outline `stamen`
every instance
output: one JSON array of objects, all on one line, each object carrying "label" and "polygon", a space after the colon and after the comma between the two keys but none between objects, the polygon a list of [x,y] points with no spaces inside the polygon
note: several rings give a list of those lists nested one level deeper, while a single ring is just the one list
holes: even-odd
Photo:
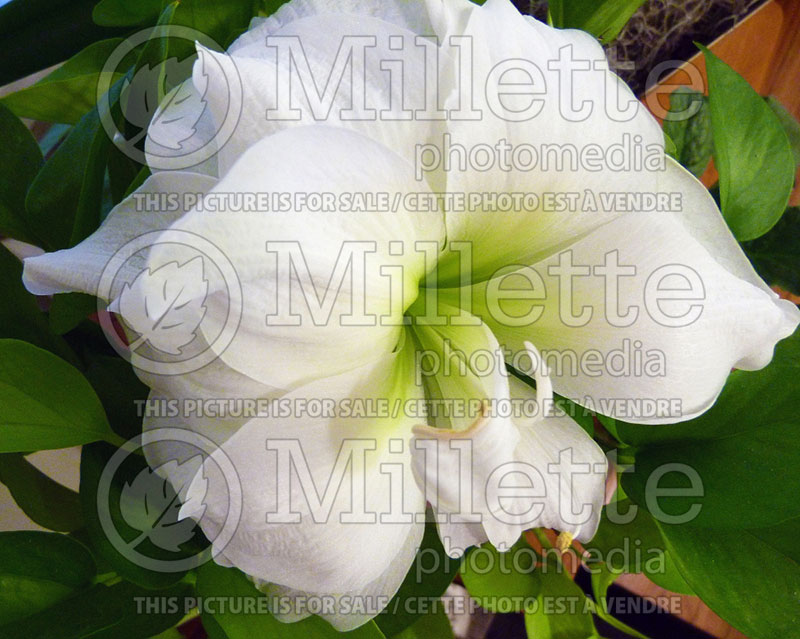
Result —
[{"label": "stamen", "polygon": [[560,553],[564,554],[570,546],[574,538],[573,533],[566,531],[562,531],[558,536],[556,542],[556,546]]},{"label": "stamen", "polygon": [[533,374],[536,385],[536,400],[540,411],[539,415],[544,415],[553,396],[552,385],[545,362],[536,348],[531,342],[525,341],[524,345],[535,367]]}]

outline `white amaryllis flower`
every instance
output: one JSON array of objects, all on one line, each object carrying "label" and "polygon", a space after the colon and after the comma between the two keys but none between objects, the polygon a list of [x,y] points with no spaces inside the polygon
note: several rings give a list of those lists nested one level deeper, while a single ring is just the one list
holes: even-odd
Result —
[{"label": "white amaryllis flower", "polygon": [[[242,520],[216,560],[239,567],[265,590],[291,597],[305,594],[390,596],[399,588],[421,539],[426,500],[443,519],[438,528],[448,552],[456,556],[473,543],[512,544],[527,527],[548,526],[587,540],[594,534],[603,500],[606,463],[601,449],[570,417],[546,411],[553,390],[584,405],[624,418],[623,406],[652,399],[660,409],[632,421],[660,423],[693,418],[712,405],[732,368],[756,369],[769,363],[775,342],[791,334],[799,322],[796,306],[777,298],[751,268],[704,187],[664,154],[660,128],[609,69],[599,43],[583,32],[553,29],[519,14],[508,0],[490,0],[480,7],[466,1],[294,0],[268,19],[259,19],[223,55],[205,50],[190,85],[200,99],[167,104],[146,150],[162,159],[215,144],[215,154],[186,170],[157,170],[132,197],[119,204],[96,233],[74,248],[25,260],[25,286],[39,295],[75,290],[97,295],[107,261],[127,242],[151,230],[190,233],[209,242],[229,259],[241,284],[242,317],[234,338],[218,345],[208,326],[220,327],[230,309],[230,295],[212,281],[181,302],[199,322],[197,338],[217,356],[200,370],[171,375],[140,372],[155,399],[280,399],[288,413],[214,418],[196,414],[145,418],[145,432],[168,425],[209,436],[233,462],[243,487]],[[216,212],[203,205],[142,210],[142,194],[191,194],[222,203],[230,195],[288,194],[287,205],[250,210],[231,199]],[[207,459],[204,470],[207,492],[197,516],[210,539],[223,527],[228,489]],[[242,90],[238,123],[225,141],[214,136],[230,113],[231,95],[221,90],[226,74],[237,74]],[[127,277],[168,264],[173,246],[156,243]],[[179,447],[159,442],[146,449],[152,467],[186,455]],[[375,613],[347,614],[337,609],[324,614],[338,629],[354,628]],[[150,278],[121,289],[145,298],[159,286],[162,300],[170,279]],[[134,327],[133,302],[117,288],[107,301]],[[453,412],[427,416],[410,409],[427,400],[447,401]],[[164,330],[150,346],[174,354],[183,347]],[[286,440],[296,441],[303,457],[285,474]],[[576,358],[576,366],[544,365],[538,352]],[[533,374],[537,390],[507,374],[504,363]],[[333,197],[334,211],[312,207],[309,193]],[[339,492],[323,493],[347,461],[354,472],[342,474]],[[333,411],[299,410],[313,399],[327,400]],[[536,410],[510,415],[499,409],[514,401]],[[626,349],[635,351],[626,367],[608,361]],[[304,616],[292,608],[275,610],[286,621]],[[358,211],[353,195],[376,195]],[[171,476],[179,491],[192,478]],[[640,204],[657,193],[658,207]],[[185,111],[206,104],[198,118]],[[372,408],[362,416],[353,401]],[[309,478],[319,494],[308,495]]]}]

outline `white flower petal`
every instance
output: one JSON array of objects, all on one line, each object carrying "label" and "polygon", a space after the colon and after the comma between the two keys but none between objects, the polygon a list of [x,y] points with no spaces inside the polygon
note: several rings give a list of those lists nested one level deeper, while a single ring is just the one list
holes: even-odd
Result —
[{"label": "white flower petal", "polygon": [[[341,14],[351,14],[355,16],[376,18],[419,34],[427,35],[433,33],[426,4],[435,5],[440,3],[410,2],[399,0],[296,0],[284,4],[271,16],[264,18],[254,18],[248,30],[229,46],[229,53],[249,57],[266,57],[266,51],[263,45],[266,37],[276,33],[294,21],[322,15]],[[370,32],[365,28],[364,33]]]},{"label": "white flower petal", "polygon": [[[473,12],[463,34],[471,38],[473,49],[472,79],[476,109],[482,113],[472,119],[449,118],[447,143],[441,141],[443,161],[448,155],[452,161],[446,176],[448,192],[476,196],[475,210],[452,209],[446,216],[448,242],[465,241],[472,242],[474,281],[490,277],[496,269],[515,263],[529,264],[545,258],[621,213],[599,199],[600,192],[654,192],[663,153],[663,136],[656,121],[609,69],[603,50],[594,38],[580,31],[554,29],[524,16],[507,0],[490,0]],[[458,254],[453,252],[440,263],[442,281],[452,284],[457,278]],[[569,69],[584,65],[592,71],[558,72],[555,66],[561,51],[571,51],[575,63]],[[540,200],[517,205],[491,201],[492,196],[535,194]],[[565,210],[557,210],[545,200],[546,196],[581,196]],[[654,165],[634,165],[633,147],[650,149]],[[533,86],[534,95],[507,95],[513,89],[494,86],[499,82]],[[610,116],[608,102],[631,103],[631,114]],[[454,88],[445,104],[452,109],[462,103],[465,98]],[[588,189],[598,200],[594,209],[582,199]],[[590,153],[606,156],[619,146],[614,158],[586,160]],[[587,109],[587,114],[570,114],[569,109]],[[500,94],[498,105],[486,98]],[[564,158],[564,166],[555,158]]]},{"label": "white flower petal", "polygon": [[[177,491],[188,488],[192,476],[185,475],[190,470],[184,463],[198,454],[210,454],[209,450],[198,449],[189,436],[185,442],[176,440],[173,429],[182,429],[199,435],[217,446],[221,445],[246,422],[253,418],[265,403],[284,394],[284,390],[266,386],[228,367],[218,358],[202,368],[187,374],[173,375],[158,374],[134,368],[138,377],[152,389],[143,410],[143,451],[150,468],[164,468],[166,479],[170,480]],[[176,468],[165,464],[176,460],[178,469],[184,471],[181,475],[170,472]],[[148,345],[144,345],[139,352],[146,357]]]},{"label": "white flower petal", "polygon": [[666,194],[680,193],[682,202],[682,206],[672,212],[681,222],[689,233],[730,273],[774,295],[766,284],[757,274],[730,230],[710,192],[700,181],[671,157],[667,157],[666,171],[659,175],[658,192]]},{"label": "white flower petal", "polygon": [[[426,495],[440,518],[439,529],[446,551],[452,556],[459,556],[471,545],[478,544],[487,539],[500,549],[508,549],[525,530],[535,527],[548,527],[568,531],[581,540],[589,540],[597,528],[604,495],[606,461],[601,449],[578,425],[564,415],[549,416],[545,411],[553,398],[545,368],[540,366],[536,372],[537,392],[513,377],[507,382],[505,395],[494,398],[500,400],[532,400],[537,409],[536,414],[508,419],[491,418],[488,414],[480,418],[467,430],[458,431],[420,426],[415,427],[414,469],[418,482],[425,487]],[[528,344],[534,358],[539,354]]]},{"label": "white flower petal", "polygon": [[[390,353],[399,340],[401,315],[416,295],[417,285],[425,270],[425,254],[416,251],[415,241],[431,242],[435,253],[443,240],[442,214],[410,212],[401,203],[395,212],[382,211],[377,204],[366,202],[362,211],[339,208],[339,199],[383,192],[392,200],[408,193],[427,193],[426,185],[415,182],[410,164],[381,145],[353,131],[322,126],[296,127],[266,138],[247,151],[209,196],[232,193],[268,197],[280,192],[292,197],[282,211],[225,209],[217,212],[195,210],[178,221],[172,229],[194,233],[215,245],[234,265],[243,290],[242,320],[234,339],[218,354],[232,368],[267,385],[288,389],[318,377],[336,374],[372,360],[377,353]],[[230,308],[225,293],[212,290],[205,302],[207,319],[223,318]],[[299,199],[317,193],[333,198],[334,210],[315,210]],[[292,259],[295,271],[284,272],[289,254],[277,255],[284,247],[298,251]],[[156,246],[150,257],[156,265],[166,260],[168,256]],[[391,285],[402,278],[402,294]]]},{"label": "white flower petal", "polygon": [[[285,609],[274,610],[273,614],[280,620],[289,623],[301,620],[309,615],[306,604],[310,599],[319,598],[332,604],[332,610],[318,614],[341,632],[352,630],[362,625],[375,616],[374,612],[391,599],[401,586],[421,544],[421,527],[410,528],[408,535],[399,550],[392,549],[393,558],[386,567],[383,573],[367,585],[348,592],[330,593],[297,590],[256,580],[255,585],[269,596],[271,602],[278,598]],[[300,604],[293,608],[294,603]]]},{"label": "white flower petal", "polygon": [[[571,533],[579,541],[588,542],[596,532],[604,502],[607,467],[607,460],[601,448],[573,419],[563,414],[549,414],[540,419],[519,420],[518,424],[522,436],[515,452],[516,459],[539,470],[544,478],[548,498],[537,525]],[[519,398],[535,396],[541,400],[538,389],[535,393],[530,387],[516,378],[511,378],[510,383],[512,397]],[[568,475],[557,470],[559,462],[574,465],[572,474]]]},{"label": "white flower petal", "polygon": [[[289,409],[289,415],[253,419],[237,431],[203,466],[209,487],[201,526],[212,541],[227,515],[228,486],[213,462],[220,454],[228,457],[236,469],[243,492],[243,511],[234,536],[224,548],[220,547],[226,559],[256,579],[307,592],[335,594],[361,590],[384,579],[394,558],[409,542],[410,535],[417,546],[422,534],[425,502],[408,469],[409,459],[408,438],[412,419],[405,416],[404,401],[418,402],[422,397],[421,388],[413,383],[413,349],[401,347],[399,351],[354,371],[315,382],[282,397]],[[362,417],[347,414],[348,402],[374,402],[386,397],[398,416]],[[266,448],[289,440],[296,441],[303,458],[292,458],[303,469],[286,477],[277,452]],[[337,416],[313,417],[311,410],[303,410],[303,402],[331,401]],[[268,513],[285,513],[288,509],[299,514],[297,523],[267,521]],[[345,463],[351,450],[353,474],[345,473],[341,482],[335,473],[336,463]],[[347,512],[358,516],[375,513],[374,521],[347,521]],[[307,469],[314,486],[304,493],[301,475]],[[319,498],[321,506],[310,506]],[[390,468],[399,473],[392,478]]]},{"label": "white flower petal", "polygon": [[[189,78],[173,90],[174,94],[181,93],[181,99],[169,99],[169,94],[153,115],[153,121],[157,122],[157,127],[151,127],[145,140],[145,158],[153,173],[163,170],[185,170],[218,178],[217,157],[218,151],[216,137],[219,129],[210,109],[205,103],[205,94],[210,88],[202,84],[203,96],[198,92],[193,78]],[[188,167],[187,157],[196,158],[200,161]],[[198,45],[198,49],[201,53],[205,50]],[[215,90],[224,90],[224,88],[211,87]]]},{"label": "white flower petal", "polygon": [[[186,212],[184,194],[201,194],[212,188],[216,180],[208,176],[186,172],[157,173],[147,179],[138,190],[114,207],[98,230],[75,247],[24,259],[23,281],[28,290],[37,295],[46,295],[65,292],[79,292],[96,295],[101,276],[110,259],[124,245],[135,238],[153,231],[165,230]],[[144,268],[145,254],[141,253],[130,257],[117,277],[122,280],[130,281]],[[176,206],[164,206],[161,196],[174,193]],[[155,207],[148,201],[148,197],[155,200]]]},{"label": "white flower petal", "polygon": [[[685,217],[666,213],[633,213],[600,228],[563,253],[574,265],[600,267],[616,254],[618,265],[635,268],[635,274],[614,278],[619,282],[618,310],[606,306],[604,276],[596,274],[571,277],[572,291],[559,291],[559,277],[548,269],[557,267],[560,257],[554,256],[531,267],[541,278],[542,299],[504,300],[502,291],[491,291],[485,282],[473,288],[473,300],[483,308],[474,311],[490,325],[502,344],[510,349],[509,360],[523,350],[526,338],[536,342],[550,368],[555,390],[578,403],[619,418],[641,423],[669,423],[693,418],[711,407],[732,368],[761,368],[770,361],[775,343],[793,333],[800,319],[800,311],[789,302],[729,272],[684,228]],[[692,285],[696,291],[677,295],[684,300],[658,300],[666,294],[654,292],[656,288],[685,290]],[[507,316],[523,317],[528,317],[514,324]],[[525,283],[537,279],[528,270]]]},{"label": "white flower petal", "polygon": [[46,252],[39,247],[34,245],[11,238],[3,238],[0,242],[4,247],[16,257],[21,260],[42,255]]},{"label": "white flower petal", "polygon": [[[226,78],[241,82],[241,96],[231,96],[229,91],[210,90],[207,95],[208,106],[219,128],[227,121],[233,100],[242,107],[232,134],[220,148],[217,158],[219,174],[224,175],[244,151],[264,137],[287,128],[321,122],[356,130],[384,144],[409,161],[413,161],[416,146],[445,131],[442,120],[417,117],[414,111],[425,108],[425,48],[414,45],[416,33],[405,26],[370,15],[379,12],[377,3],[366,3],[358,13],[331,11],[306,14],[305,6],[292,3],[283,10],[284,17],[291,18],[299,11],[302,19],[283,19],[280,11],[274,21],[267,19],[257,28],[260,35],[248,34],[226,54],[205,51],[211,60],[204,68],[213,87],[231,84]],[[291,83],[284,56],[269,37],[282,38],[281,43],[298,42],[303,49],[292,54],[303,74],[302,82],[293,69]],[[352,43],[357,69],[337,75]],[[401,84],[399,70],[390,75],[385,67],[386,60],[396,60],[405,66]],[[400,8],[400,3],[389,5],[397,9],[397,18],[402,14],[416,15],[414,22],[425,21],[418,11]],[[278,107],[293,109],[291,114],[277,113]],[[368,43],[361,64],[359,48]],[[391,48],[397,40],[404,43],[400,50]],[[351,38],[369,37],[369,43]],[[311,76],[305,74],[306,59]],[[283,103],[284,99],[291,101],[287,108]]]}]

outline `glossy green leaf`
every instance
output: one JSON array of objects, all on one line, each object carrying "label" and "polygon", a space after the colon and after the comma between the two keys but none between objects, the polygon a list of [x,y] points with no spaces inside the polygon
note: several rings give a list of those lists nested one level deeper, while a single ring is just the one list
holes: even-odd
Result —
[{"label": "glossy green leaf", "polygon": [[0,452],[24,452],[73,446],[103,439],[117,439],[110,428],[101,404],[88,382],[74,367],[52,354],[25,342],[3,338],[0,342]]},{"label": "glossy green leaf", "polygon": [[[145,135],[159,105],[165,101],[180,84],[191,77],[193,66],[197,59],[196,44],[191,38],[172,36],[151,39],[142,48],[130,77],[126,79],[121,96],[121,103],[125,118],[125,134],[128,145],[137,145]],[[157,19],[157,25],[164,27],[188,27],[205,35],[199,40],[202,45],[221,51],[246,29],[259,7],[251,0],[234,0],[222,3],[215,0],[182,0],[166,4]],[[163,33],[170,34],[168,29]]]},{"label": "glossy green leaf", "polygon": [[97,299],[93,296],[77,293],[54,294],[49,311],[49,321],[51,330],[58,335],[65,334],[74,328],[91,314],[97,311]]},{"label": "glossy green leaf", "polygon": [[411,626],[394,637],[393,639],[454,639],[453,629],[446,614],[443,606],[438,606],[435,611],[423,616]]},{"label": "glossy green leaf", "polygon": [[120,149],[114,145],[109,149],[108,164],[108,168],[109,188],[112,201],[112,204],[116,205],[123,199],[128,192],[131,186],[135,183],[142,168],[140,164],[134,161],[130,158]]},{"label": "glossy green leaf", "polygon": [[48,607],[79,589],[89,586],[95,574],[95,566],[89,551],[77,541],[56,533],[15,531],[0,533],[0,636],[5,636],[2,631],[3,626]]},{"label": "glossy green leaf", "polygon": [[541,591],[534,606],[525,612],[525,626],[529,637],[540,639],[588,639],[597,637],[592,614],[595,608],[593,602],[587,598],[581,589],[564,570],[555,565],[551,565],[545,570],[541,571]]},{"label": "glossy green leaf", "polygon": [[118,72],[112,71],[104,76],[102,72],[107,59],[123,40],[119,38],[114,38],[93,43],[68,60],[61,66],[33,85],[5,96],[0,101],[18,116],[42,121],[75,124],[90,110],[96,105],[96,95],[98,83],[102,80],[111,84],[122,76]]},{"label": "glossy green leaf", "polygon": [[[761,527],[800,515],[800,503],[795,497],[800,489],[800,477],[793,470],[800,461],[800,417],[796,409],[796,389],[794,383],[800,370],[800,333],[778,343],[772,363],[760,371],[734,371],[715,405],[700,417],[684,423],[656,428],[618,423],[623,440],[638,446],[634,471],[622,474],[622,484],[627,494],[640,505],[656,506],[668,515],[677,516],[692,510],[692,525],[730,528]],[[688,488],[692,477],[702,482],[703,495],[691,494],[655,497],[653,490],[656,482],[663,488]]]},{"label": "glossy green leaf", "polygon": [[605,42],[609,42],[615,38],[627,23],[635,11],[643,4],[644,0],[554,0],[549,3],[549,9],[553,26],[560,28],[574,28],[583,30],[593,34]]},{"label": "glossy green leaf", "polygon": [[94,8],[92,14],[93,19],[98,25],[109,26],[133,26],[143,24],[154,24],[165,3],[161,0],[101,0]]},{"label": "glossy green leaf", "polygon": [[685,583],[668,551],[653,518],[642,508],[638,507],[627,499],[608,504],[604,509],[597,532],[591,541],[583,545],[589,554],[586,561],[590,571],[603,571],[603,565],[613,572],[643,573],[655,583],[674,592],[692,594],[691,588]]},{"label": "glossy green leaf", "polygon": [[698,177],[704,172],[712,156],[713,142],[710,114],[707,100],[702,93],[686,87],[678,87],[670,95],[670,107],[663,124],[664,133],[674,142],[675,148],[671,155],[684,167]]},{"label": "glossy green leaf", "polygon": [[85,376],[97,394],[116,433],[128,440],[142,433],[142,415],[137,406],[141,406],[148,396],[149,390],[135,374],[131,365],[120,357],[103,355],[88,351],[85,356],[88,361],[88,366],[85,372]]},{"label": "glossy green leaf", "polygon": [[[169,572],[152,570],[142,566],[142,557],[168,561],[190,558],[200,553],[201,548],[192,545],[192,541],[197,534],[192,520],[177,521],[177,513],[180,503],[166,480],[152,473],[141,455],[133,453],[127,456],[111,478],[107,503],[99,503],[98,488],[102,473],[115,451],[112,447],[100,443],[82,448],[80,476],[80,495],[92,550],[111,565],[116,572],[126,579],[142,587],[155,589],[169,586],[179,581],[187,571]],[[102,527],[99,512],[100,507],[110,516],[111,523],[119,538],[113,542]],[[145,503],[148,498],[152,500],[151,504]]]},{"label": "glossy green leaf", "polygon": [[414,561],[398,591],[383,611],[374,620],[385,636],[391,637],[412,625],[424,615],[424,611],[419,611],[417,601],[428,601],[442,596],[458,572],[463,558],[453,559],[446,554],[433,521],[433,513],[429,508],[423,539]]},{"label": "glossy green leaf", "polygon": [[639,639],[648,639],[648,637],[614,617],[609,610],[610,605],[608,595],[608,589],[619,576],[621,573],[610,570],[605,564],[599,564],[595,569],[591,575],[591,580],[593,597],[596,604],[596,615],[605,622],[629,636]]},{"label": "glossy green leaf", "polygon": [[[800,635],[800,565],[797,550],[797,540],[800,536],[800,519],[777,527],[760,530],[715,530],[676,525],[659,524],[670,551],[687,581],[698,595],[719,615],[751,639],[797,639]],[[793,552],[788,552],[785,543],[790,540]]]},{"label": "glossy green leaf", "polygon": [[77,359],[64,340],[50,333],[47,317],[38,304],[37,299],[25,289],[22,283],[22,263],[4,247],[0,244],[0,298],[3,302],[0,306],[0,337],[17,339],[25,341],[55,353],[71,363],[78,364]]},{"label": "glossy green leaf", "polygon": [[597,419],[606,431],[613,437],[618,440],[619,438],[618,431],[617,433],[616,419],[608,416],[597,413],[596,415]]},{"label": "glossy green leaf", "polygon": [[98,227],[101,221],[102,192],[108,148],[111,142],[101,123],[97,110],[93,109],[83,116],[64,141],[47,161],[31,185],[26,200],[29,223],[48,249],[52,250],[70,247],[86,237]]},{"label": "glossy green leaf", "polygon": [[203,628],[208,636],[208,639],[229,639],[227,635],[219,624],[212,615],[208,614],[204,610],[201,614]]},{"label": "glossy green leaf", "polygon": [[790,111],[774,96],[767,96],[766,102],[776,115],[781,123],[788,137],[795,161],[796,166],[800,166],[800,123]]},{"label": "glossy green leaf", "polygon": [[[18,639],[22,637],[34,637],[41,639],[147,639],[175,625],[184,615],[184,609],[191,595],[191,588],[186,584],[179,584],[171,588],[157,591],[148,591],[126,582],[122,582],[109,586],[99,584],[60,601],[40,612],[0,627],[0,639]],[[146,607],[148,603],[156,609],[148,612]]]},{"label": "glossy green leaf", "polygon": [[38,145],[28,129],[8,108],[0,105],[0,166],[4,167],[0,175],[0,236],[6,236],[25,241],[35,241],[25,218],[25,195],[28,187],[41,167],[42,155]]},{"label": "glossy green leaf", "polygon": [[268,637],[272,639],[287,639],[299,637],[306,639],[334,639],[341,636],[347,639],[385,639],[373,620],[349,633],[340,633],[319,617],[312,616],[297,623],[288,624],[283,623],[264,611],[268,610],[265,595],[259,592],[241,571],[233,568],[225,568],[209,561],[198,569],[196,587],[198,595],[205,598],[221,597],[226,598],[239,598],[242,602],[250,600],[252,608],[259,614],[249,614],[226,611],[212,616],[229,639],[251,639],[255,637]]},{"label": "glossy green leaf", "polygon": [[[622,480],[626,493],[637,503],[644,505],[661,520],[673,521],[674,516],[694,526],[730,528],[759,527],[800,515],[800,476],[789,471],[800,466],[800,431],[798,418],[783,422],[764,421],[761,427],[748,431],[721,435],[705,440],[700,444],[694,441],[640,449],[636,455],[635,471],[623,474]],[[656,495],[656,491],[672,491],[676,494]]]},{"label": "glossy green leaf", "polygon": [[709,103],[714,142],[714,161],[720,177],[721,210],[734,235],[741,241],[756,239],[773,227],[785,210],[794,182],[795,162],[786,132],[774,112],[742,77],[707,49],[703,48],[709,83]]},{"label": "glossy green leaf", "polygon": [[9,490],[16,503],[32,521],[47,529],[64,532],[74,531],[81,527],[83,523],[80,501],[77,493],[63,486],[40,471],[19,453],[0,454],[0,480]]},{"label": "glossy green leaf", "polygon": [[768,284],[780,287],[796,295],[800,295],[800,208],[794,207],[788,209],[774,227],[766,234],[754,240],[742,243],[742,248],[758,273]]},{"label": "glossy green leaf", "polygon": [[502,553],[488,543],[480,547],[469,550],[462,564],[460,572],[463,583],[474,600],[485,609],[491,612],[524,612],[525,602],[532,600],[538,595],[542,587],[536,552],[521,538],[508,552]]},{"label": "glossy green leaf", "polygon": [[[226,47],[248,27],[251,19],[259,13],[260,3],[253,0],[233,0],[223,3],[213,0],[180,0],[171,19],[171,24],[175,24],[194,28],[206,34],[224,48]],[[171,56],[178,52],[170,51]]]}]

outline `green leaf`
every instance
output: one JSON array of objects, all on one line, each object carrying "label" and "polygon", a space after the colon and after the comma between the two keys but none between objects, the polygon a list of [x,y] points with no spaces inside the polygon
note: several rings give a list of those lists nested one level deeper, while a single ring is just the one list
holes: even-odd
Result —
[{"label": "green leaf", "polygon": [[78,542],[58,533],[15,531],[0,533],[0,636],[4,636],[2,626],[44,609],[69,595],[78,589],[89,586],[95,574],[95,566],[89,551]]},{"label": "green leaf", "polygon": [[85,376],[97,394],[116,433],[126,439],[131,439],[142,433],[142,416],[136,408],[148,398],[149,390],[135,374],[132,366],[120,357],[103,355],[87,351],[88,366],[85,372]]},{"label": "green leaf", "polygon": [[108,166],[109,188],[113,205],[119,203],[126,195],[131,187],[135,183],[142,168],[138,163],[134,161],[122,152],[118,147],[114,145],[109,149]]},{"label": "green leaf", "polygon": [[[0,639],[18,639],[22,637],[35,637],[39,639],[146,639],[172,627],[183,618],[186,602],[191,596],[191,588],[186,584],[179,584],[171,588],[157,591],[148,591],[126,582],[121,582],[111,586],[99,584],[59,602],[42,611],[17,621],[0,627]],[[147,603],[156,607],[156,611],[147,611]]]},{"label": "green leaf", "polygon": [[[622,482],[627,494],[638,503],[646,506],[651,513],[659,513],[656,519],[679,517],[693,526],[731,528],[759,527],[800,515],[800,475],[789,471],[800,466],[800,431],[798,418],[785,422],[764,421],[760,427],[749,431],[720,435],[699,443],[693,441],[640,449],[637,453],[634,472],[622,474]],[[672,489],[675,493],[655,497],[656,486],[659,490]]]},{"label": "green leaf", "polygon": [[75,124],[90,110],[96,105],[98,83],[103,80],[111,84],[121,77],[120,73],[111,71],[110,76],[104,78],[102,73],[103,67],[113,50],[123,41],[119,37],[93,43],[68,60],[61,66],[33,85],[5,96],[0,101],[18,116],[42,121]]},{"label": "green leaf", "polygon": [[266,609],[266,597],[256,589],[243,573],[237,569],[221,567],[211,561],[198,568],[196,589],[200,598],[237,598],[243,602],[248,601],[259,614],[249,614],[224,611],[213,615],[214,620],[224,632],[228,639],[251,639],[255,637],[268,637],[272,639],[287,639],[299,637],[306,639],[333,639],[340,636],[351,639],[385,639],[373,620],[351,632],[340,633],[319,617],[311,616],[299,622],[290,624],[282,623],[270,614],[262,613]]},{"label": "green leaf", "polygon": [[535,605],[525,612],[525,626],[529,637],[540,639],[588,639],[597,637],[592,615],[595,606],[585,595],[579,586],[568,576],[561,564],[549,566],[540,572],[542,588]]},{"label": "green leaf", "polygon": [[209,639],[229,639],[223,629],[219,625],[212,615],[208,614],[204,611],[201,613],[202,623],[203,627],[207,634]]},{"label": "green leaf", "polygon": [[[191,519],[176,529],[173,539],[180,549],[176,552],[170,549],[153,542],[151,533],[153,520],[149,512],[150,506],[145,503],[146,494],[131,494],[131,488],[140,477],[139,484],[149,479],[156,490],[171,491],[171,487],[166,480],[153,475],[141,455],[133,454],[128,455],[110,479],[108,503],[99,503],[98,488],[102,473],[115,451],[112,447],[102,444],[83,447],[81,458],[80,477],[80,496],[91,546],[98,556],[108,562],[119,575],[142,587],[155,589],[169,586],[181,580],[187,571],[171,572],[159,572],[143,567],[141,557],[165,560],[177,560],[198,554],[201,549],[186,543],[185,534],[187,526],[190,533],[194,525]],[[110,515],[111,524],[120,538],[113,543],[103,528],[98,511],[101,507]],[[177,508],[162,508],[164,527],[177,522]],[[173,491],[168,493],[168,505],[178,505]],[[123,507],[123,491],[127,491]]]},{"label": "green leaf", "polygon": [[790,144],[781,122],[770,107],[742,77],[707,49],[701,46],[705,56],[709,85],[709,103],[714,142],[714,159],[720,178],[721,211],[734,234],[740,241],[756,239],[773,227],[785,210],[794,183],[795,163]]},{"label": "green leaf", "polygon": [[616,419],[608,416],[597,413],[596,416],[601,425],[616,439],[619,440],[619,436],[617,430],[616,423]]},{"label": "green leaf", "polygon": [[786,133],[789,140],[795,161],[795,166],[800,166],[800,124],[793,114],[786,109],[776,97],[772,96],[767,96],[766,101],[769,106],[777,116]]},{"label": "green leaf", "polygon": [[40,308],[36,298],[25,289],[22,283],[22,263],[4,247],[0,244],[0,298],[3,302],[0,306],[0,337],[17,339],[32,343],[56,354],[74,364],[78,363],[74,354],[62,339],[50,333],[47,317]]},{"label": "green leaf", "polygon": [[742,243],[742,248],[758,273],[770,286],[779,286],[796,295],[800,295],[800,207],[790,207],[784,214],[774,227],[766,234],[754,240]]},{"label": "green leaf", "polygon": [[553,26],[560,28],[574,28],[586,31],[596,36],[605,42],[609,42],[615,38],[627,23],[636,10],[643,4],[644,0],[554,0],[549,3],[549,10]]},{"label": "green leaf", "polygon": [[707,100],[701,92],[682,86],[675,89],[670,96],[670,108],[664,120],[663,126],[664,132],[675,145],[674,152],[670,153],[681,165],[698,177],[704,172],[711,158],[713,147],[713,140],[710,114]]},{"label": "green leaf", "polygon": [[[640,505],[647,505],[649,481],[650,511],[655,504],[668,515],[679,515],[701,507],[692,521],[693,526],[736,528],[761,527],[800,515],[800,503],[796,498],[800,485],[800,476],[793,470],[800,461],[800,418],[796,406],[796,387],[794,383],[800,371],[800,332],[777,344],[772,364],[759,371],[734,371],[713,407],[699,417],[684,423],[656,428],[618,423],[623,440],[638,445],[634,472],[622,473],[622,484],[627,494]],[[686,473],[698,473],[703,485],[703,497],[691,494],[655,497],[651,493],[657,479],[660,487],[685,488],[691,483]],[[668,472],[659,477],[650,474],[666,464],[681,464],[679,472]]]},{"label": "green leaf", "polygon": [[666,154],[674,158],[676,157],[678,152],[676,144],[672,140],[666,132],[662,130],[664,141],[665,150]]},{"label": "green leaf", "polygon": [[375,619],[377,625],[386,637],[391,637],[414,624],[425,614],[418,611],[417,602],[441,597],[458,572],[463,558],[453,559],[446,554],[433,521],[433,512],[429,509],[427,513],[427,522],[422,542],[412,565],[399,589],[387,606]]},{"label": "green leaf", "polygon": [[[257,14],[260,3],[253,0],[232,0],[222,3],[215,0],[180,0],[171,19],[171,24],[186,26],[196,29],[206,34],[225,49],[234,39],[248,28],[251,19]],[[170,55],[180,54],[171,48]]]},{"label": "green leaf", "polygon": [[38,145],[28,129],[9,109],[0,104],[0,164],[3,168],[0,178],[0,236],[6,236],[25,241],[35,240],[25,218],[25,195],[28,187],[41,167],[42,155]]},{"label": "green leaf", "polygon": [[524,612],[525,600],[531,600],[539,594],[542,586],[535,551],[521,538],[508,552],[502,553],[488,543],[469,551],[462,564],[460,573],[465,586],[477,603],[490,612]]},{"label": "green leaf", "polygon": [[453,629],[452,628],[443,606],[438,606],[435,611],[423,616],[411,626],[394,637],[393,639],[454,639]]},{"label": "green leaf", "polygon": [[36,523],[50,530],[68,532],[76,530],[84,524],[78,494],[55,481],[37,469],[20,454],[14,453],[0,454],[0,481],[7,487],[18,506]]},{"label": "green leaf", "polygon": [[45,243],[45,247],[52,250],[73,246],[93,232],[101,222],[102,190],[108,149],[110,141],[102,125],[96,108],[88,112],[70,132],[67,137],[45,164],[30,186],[26,200],[26,207],[31,227]]},{"label": "green leaf", "polygon": [[62,335],[70,331],[91,314],[97,311],[97,299],[93,296],[77,293],[66,293],[54,295],[49,311],[49,321],[51,330],[58,335]]},{"label": "green leaf", "polygon": [[654,520],[643,508],[640,508],[627,499],[610,503],[604,509],[597,532],[591,541],[583,545],[589,554],[586,562],[590,573],[603,572],[603,565],[613,572],[644,573],[653,582],[673,592],[692,594],[691,588],[685,583],[668,551]]},{"label": "green leaf", "polygon": [[[151,39],[142,48],[130,77],[122,91],[121,102],[125,117],[125,134],[128,145],[137,145],[147,132],[153,133],[150,123],[159,105],[164,103],[166,99],[177,99],[176,87],[191,77],[193,65],[197,59],[195,42],[184,37],[171,36]],[[211,48],[222,50],[246,29],[258,8],[252,0],[234,0],[222,3],[215,0],[182,0],[168,3],[158,16],[157,25],[164,27],[186,27],[197,30],[208,37],[200,39],[200,43]],[[170,34],[168,29],[163,33]]]},{"label": "green leaf", "polygon": [[0,452],[26,452],[44,449],[62,448],[104,439],[117,439],[110,428],[101,404],[88,382],[74,367],[50,353],[25,342],[3,338],[0,342]]},{"label": "green leaf", "polygon": [[[800,535],[800,519],[778,526],[777,541],[775,527],[761,530],[715,530],[676,525],[658,524],[671,552],[687,581],[698,595],[719,615],[751,639],[797,639],[800,635],[800,566],[796,543]],[[788,552],[785,543],[789,539],[793,552]]]},{"label": "green leaf", "polygon": [[109,26],[133,26],[143,24],[152,24],[156,21],[164,3],[160,0],[101,0],[94,8],[92,14],[93,19],[98,25]]},{"label": "green leaf", "polygon": [[605,564],[600,564],[592,574],[592,593],[596,605],[595,614],[608,624],[630,636],[639,639],[648,639],[646,635],[631,627],[627,624],[622,622],[609,612],[608,597],[608,589],[616,580],[620,573],[609,569]]}]

